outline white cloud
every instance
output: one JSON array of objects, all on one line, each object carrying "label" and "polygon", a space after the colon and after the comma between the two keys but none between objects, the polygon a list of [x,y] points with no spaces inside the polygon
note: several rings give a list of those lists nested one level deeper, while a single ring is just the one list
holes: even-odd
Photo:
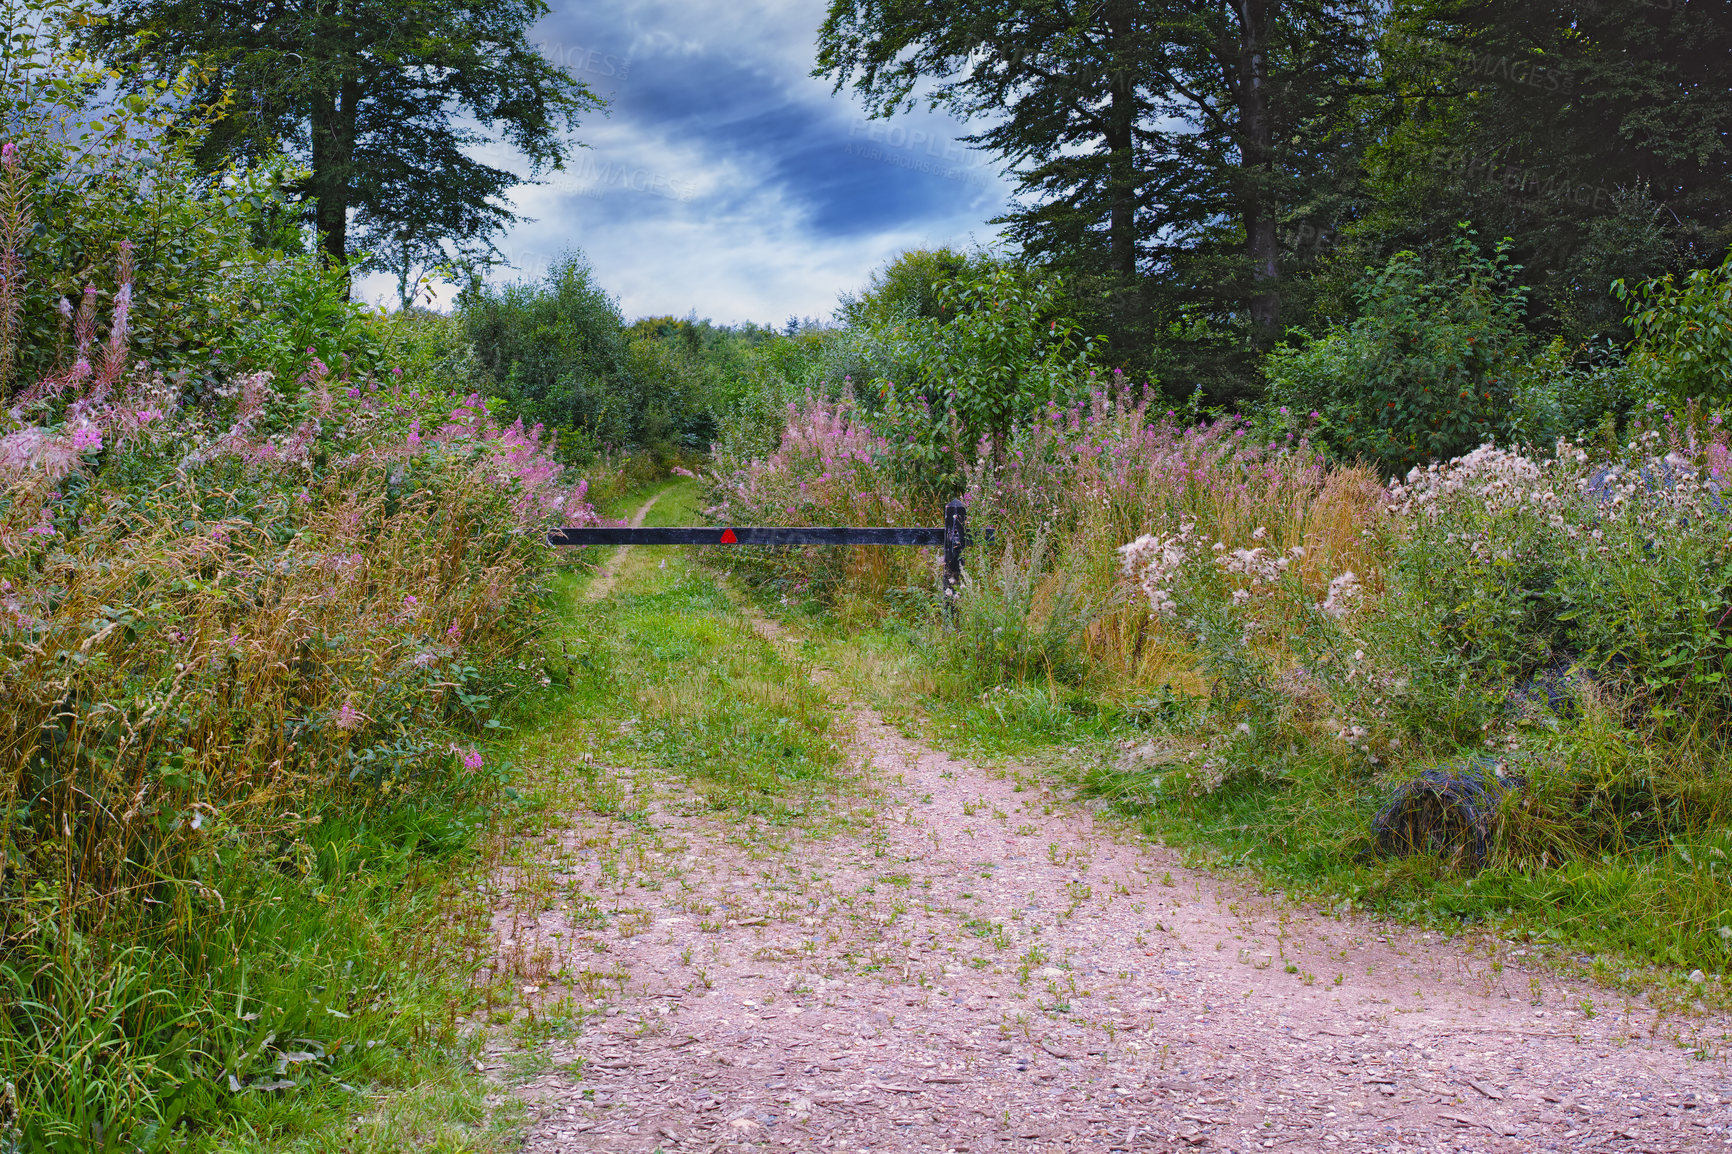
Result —
[{"label": "white cloud", "polygon": [[[513,193],[518,211],[534,219],[510,229],[499,245],[517,268],[496,271],[499,280],[539,276],[564,250],[580,249],[628,317],[692,312],[724,323],[829,314],[839,294],[862,284],[871,269],[910,245],[989,243],[995,231],[986,223],[1004,204],[1006,186],[986,159],[959,144],[962,128],[941,114],[922,112],[868,128],[857,103],[809,74],[823,0],[774,0],[665,4],[645,0],[604,15],[557,6],[538,33],[546,51],[611,95],[610,115],[591,118],[577,135],[586,144],[564,172]],[[394,300],[394,283],[376,276],[358,286],[369,299]],[[507,164],[504,151],[487,159]]]}]

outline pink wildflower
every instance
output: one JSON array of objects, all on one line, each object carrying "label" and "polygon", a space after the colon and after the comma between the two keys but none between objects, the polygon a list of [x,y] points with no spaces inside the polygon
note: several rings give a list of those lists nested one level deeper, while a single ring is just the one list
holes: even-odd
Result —
[{"label": "pink wildflower", "polygon": [[91,426],[81,426],[73,431],[71,439],[72,448],[77,452],[82,453],[101,451],[102,446],[102,437],[99,430]]},{"label": "pink wildflower", "polygon": [[359,727],[361,720],[360,714],[355,710],[350,702],[345,700],[338,712],[334,723],[338,729],[345,732],[351,731]]}]

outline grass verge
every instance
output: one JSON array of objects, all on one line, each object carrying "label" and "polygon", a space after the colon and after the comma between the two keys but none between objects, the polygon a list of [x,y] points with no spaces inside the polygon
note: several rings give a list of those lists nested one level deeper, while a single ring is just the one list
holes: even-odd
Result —
[{"label": "grass verge", "polygon": [[124,944],[73,934],[0,959],[0,996],[12,1024],[0,1039],[0,1063],[8,1087],[46,1088],[9,1117],[10,1148],[21,1150],[349,1151],[482,1151],[502,1148],[504,1131],[485,1117],[471,1047],[457,1031],[485,923],[473,899],[477,838],[499,794],[492,776],[472,775],[358,808],[349,801],[311,810],[281,832],[272,852],[227,846],[209,859],[198,901],[205,909],[189,908]]}]

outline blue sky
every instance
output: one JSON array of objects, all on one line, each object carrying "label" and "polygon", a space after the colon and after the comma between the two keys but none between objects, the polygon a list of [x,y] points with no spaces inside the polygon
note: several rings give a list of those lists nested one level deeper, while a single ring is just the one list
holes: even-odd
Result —
[{"label": "blue sky", "polygon": [[[1008,188],[995,162],[959,142],[966,129],[944,114],[924,111],[868,122],[857,99],[810,75],[824,0],[633,0],[594,6],[552,0],[552,12],[534,32],[543,51],[589,83],[611,103],[575,133],[583,145],[566,170],[513,194],[517,211],[534,219],[507,232],[500,246],[516,269],[499,270],[498,279],[536,277],[566,248],[582,250],[627,317],[693,312],[716,321],[780,323],[791,315],[828,317],[840,293],[860,287],[872,269],[910,246],[991,244],[997,231],[985,222],[1003,210]],[[386,299],[391,286],[375,278],[360,287],[372,299]],[[495,163],[517,167],[509,151],[481,153]]]}]

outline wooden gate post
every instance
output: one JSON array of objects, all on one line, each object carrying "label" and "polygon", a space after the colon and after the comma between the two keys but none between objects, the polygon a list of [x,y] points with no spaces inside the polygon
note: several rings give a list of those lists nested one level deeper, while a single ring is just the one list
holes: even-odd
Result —
[{"label": "wooden gate post", "polygon": [[967,507],[958,499],[954,499],[945,506],[943,549],[943,591],[947,614],[951,611],[962,580],[962,555],[965,542]]}]

